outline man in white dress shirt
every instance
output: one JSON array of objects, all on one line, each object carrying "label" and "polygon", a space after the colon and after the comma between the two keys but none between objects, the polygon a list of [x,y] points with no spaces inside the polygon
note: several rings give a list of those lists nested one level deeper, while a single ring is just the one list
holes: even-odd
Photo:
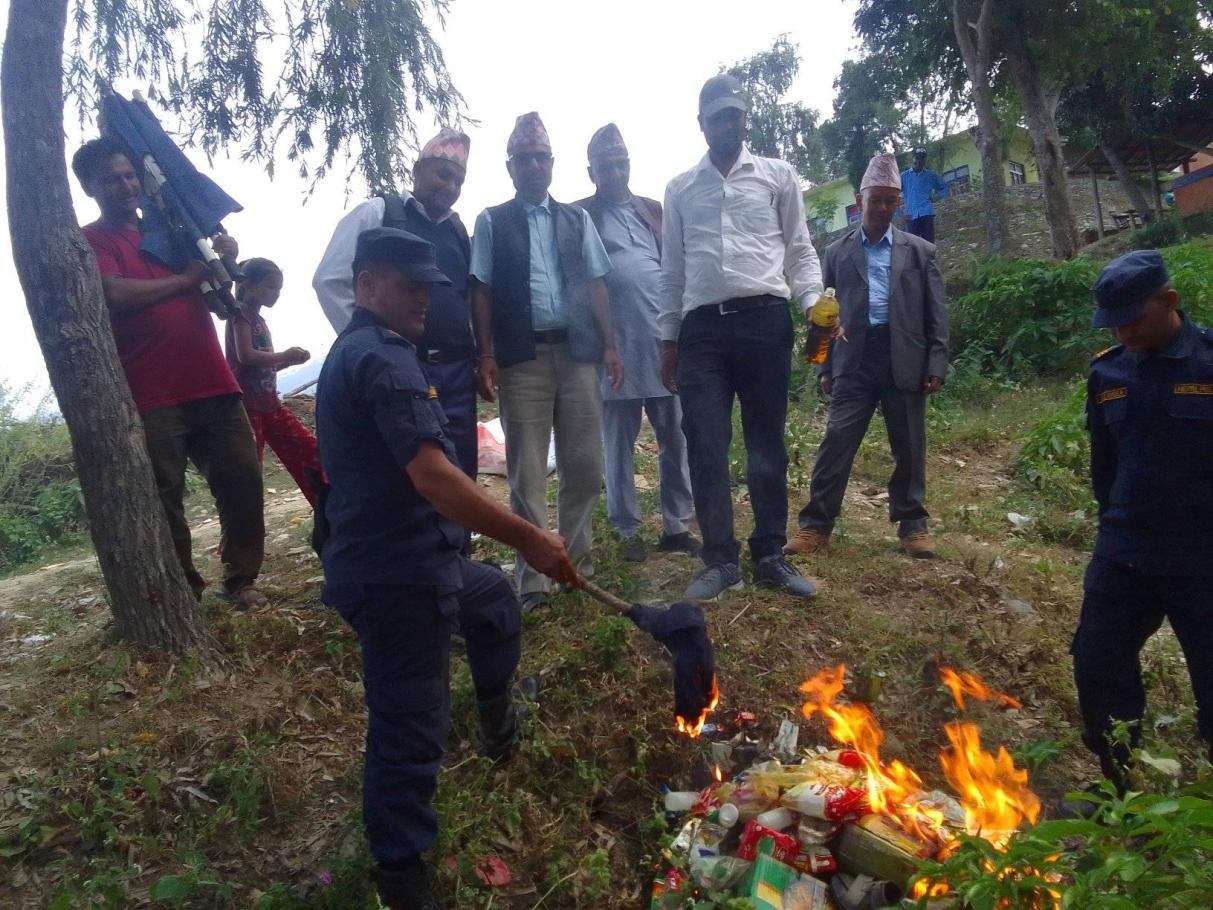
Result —
[{"label": "man in white dress shirt", "polygon": [[695,508],[703,538],[703,569],[686,590],[687,599],[710,600],[741,584],[740,545],[735,537],[729,459],[733,398],[739,398],[747,458],[747,484],[755,521],[749,544],[757,582],[807,599],[816,589],[783,557],[787,520],[787,455],[784,438],[794,333],[788,298],[795,295],[806,312],[822,292],[820,265],[809,236],[798,178],[792,167],[782,161],[754,156],[744,145],[748,105],[741,84],[728,74],[709,78],[700,92],[698,121],[710,149],[698,165],[668,183],[664,205],[660,332],[663,383],[681,396]]}]

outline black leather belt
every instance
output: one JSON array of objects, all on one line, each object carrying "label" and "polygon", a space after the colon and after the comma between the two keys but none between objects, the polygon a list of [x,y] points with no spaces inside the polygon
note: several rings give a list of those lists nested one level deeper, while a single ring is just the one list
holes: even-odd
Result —
[{"label": "black leather belt", "polygon": [[462,350],[452,349],[438,349],[432,348],[424,349],[418,348],[418,357],[420,361],[430,364],[445,364],[473,360],[474,352],[469,349]]},{"label": "black leather belt", "polygon": [[718,304],[718,311],[722,314],[728,314],[780,304],[786,305],[787,300],[775,295],[765,294],[728,300]]},{"label": "black leather belt", "polygon": [[544,344],[558,344],[568,342],[568,329],[551,329],[534,332],[534,342]]}]

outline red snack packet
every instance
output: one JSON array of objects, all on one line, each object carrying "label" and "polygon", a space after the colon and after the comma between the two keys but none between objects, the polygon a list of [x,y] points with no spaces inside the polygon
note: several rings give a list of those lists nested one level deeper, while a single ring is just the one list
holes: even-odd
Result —
[{"label": "red snack packet", "polygon": [[789,864],[799,872],[815,875],[833,872],[837,870],[837,861],[829,849],[823,846],[812,846],[797,855],[794,861]]},{"label": "red snack packet", "polygon": [[747,822],[742,833],[736,855],[740,859],[754,861],[759,850],[759,843],[765,839],[771,839],[773,846],[770,855],[775,859],[790,866],[801,851],[796,837],[769,828],[752,819]]}]

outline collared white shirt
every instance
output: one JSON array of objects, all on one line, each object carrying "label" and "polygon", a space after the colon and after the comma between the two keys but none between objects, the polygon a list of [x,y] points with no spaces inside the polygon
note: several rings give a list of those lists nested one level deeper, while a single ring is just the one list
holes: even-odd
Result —
[{"label": "collared white shirt", "polygon": [[785,297],[795,296],[806,311],[822,292],[820,263],[810,240],[799,182],[794,169],[784,161],[755,156],[745,146],[727,176],[722,176],[707,154],[696,167],[671,180],[666,190],[663,223],[661,340],[676,341],[683,316],[691,310],[737,298],[768,294]]},{"label": "collared white shirt", "polygon": [[[359,204],[340,220],[314,274],[312,284],[323,311],[338,334],[346,327],[353,313],[354,299],[352,268],[357,239],[361,232],[382,226],[386,207],[383,197],[373,197]],[[406,207],[415,209],[432,222],[424,207],[408,191],[401,193]],[[452,216],[449,210],[437,223],[442,223]]]}]

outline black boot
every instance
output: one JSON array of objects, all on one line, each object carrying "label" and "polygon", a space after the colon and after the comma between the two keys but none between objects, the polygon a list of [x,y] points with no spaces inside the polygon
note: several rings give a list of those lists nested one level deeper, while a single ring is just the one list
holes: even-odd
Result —
[{"label": "black boot", "polygon": [[508,761],[514,753],[517,743],[517,733],[516,714],[511,694],[509,690],[501,695],[489,700],[477,701],[481,734],[481,752],[495,763],[500,764]]},{"label": "black boot", "polygon": [[512,756],[517,746],[517,722],[519,717],[525,716],[538,699],[538,681],[533,677],[528,676],[520,679],[510,692],[494,698],[477,702],[481,730],[482,754],[499,764],[507,762]]},{"label": "black boot", "polygon": [[392,864],[378,864],[375,873],[375,879],[380,902],[389,910],[439,910],[439,906],[430,889],[428,869],[419,858]]}]

